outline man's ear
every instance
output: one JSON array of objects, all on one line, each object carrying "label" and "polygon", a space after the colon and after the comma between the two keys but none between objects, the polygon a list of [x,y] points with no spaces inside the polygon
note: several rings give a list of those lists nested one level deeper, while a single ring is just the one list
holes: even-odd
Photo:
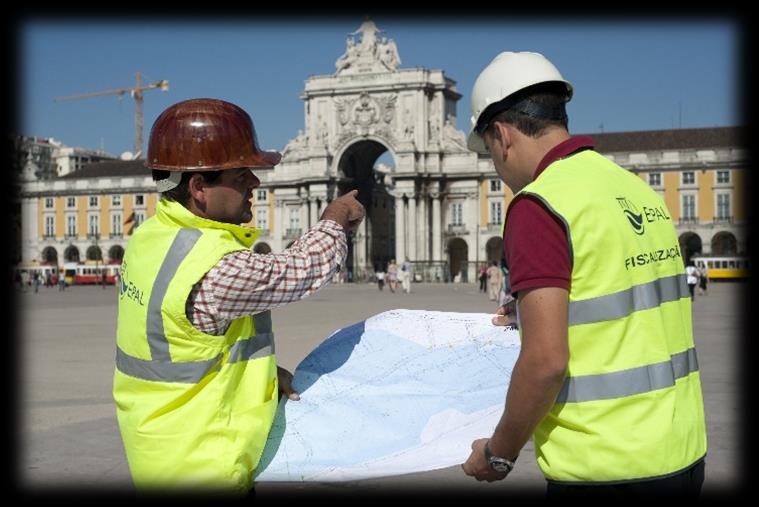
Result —
[{"label": "man's ear", "polygon": [[202,175],[197,173],[192,175],[188,181],[188,188],[191,198],[202,206],[206,205],[206,196],[205,192],[206,186],[205,180]]},{"label": "man's ear", "polygon": [[493,130],[493,137],[495,142],[499,142],[501,145],[501,151],[505,154],[510,146],[511,142],[511,137],[509,129],[505,123],[501,122],[494,122],[492,132]]}]

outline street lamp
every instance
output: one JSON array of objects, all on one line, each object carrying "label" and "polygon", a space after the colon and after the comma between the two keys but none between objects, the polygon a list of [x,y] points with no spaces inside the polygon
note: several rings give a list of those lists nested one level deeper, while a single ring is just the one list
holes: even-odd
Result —
[{"label": "street lamp", "polygon": [[98,276],[102,289],[105,289],[105,273],[101,273],[99,264],[102,259],[102,253],[100,250],[98,241],[100,236],[99,231],[94,231],[95,248],[96,248],[95,254],[96,266],[96,276]]}]

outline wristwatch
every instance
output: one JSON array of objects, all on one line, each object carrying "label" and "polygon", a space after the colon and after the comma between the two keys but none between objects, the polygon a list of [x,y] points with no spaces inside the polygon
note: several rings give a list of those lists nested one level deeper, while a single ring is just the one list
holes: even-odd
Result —
[{"label": "wristwatch", "polygon": [[487,462],[491,469],[497,472],[509,474],[515,466],[516,456],[513,460],[509,460],[505,458],[494,456],[488,446],[488,442],[486,442],[484,448],[485,457]]}]

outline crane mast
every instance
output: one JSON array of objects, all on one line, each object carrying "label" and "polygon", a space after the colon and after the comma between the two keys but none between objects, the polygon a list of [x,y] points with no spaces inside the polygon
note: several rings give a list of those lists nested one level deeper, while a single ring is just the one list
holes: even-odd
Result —
[{"label": "crane mast", "polygon": [[134,149],[136,158],[142,153],[143,139],[143,111],[144,91],[152,89],[159,88],[163,91],[167,91],[170,83],[166,80],[161,80],[150,84],[142,85],[140,72],[136,72],[136,85],[132,87],[119,88],[88,93],[61,97],[57,97],[54,101],[80,100],[97,96],[112,95],[117,95],[122,96],[128,92],[135,101],[135,138]]}]

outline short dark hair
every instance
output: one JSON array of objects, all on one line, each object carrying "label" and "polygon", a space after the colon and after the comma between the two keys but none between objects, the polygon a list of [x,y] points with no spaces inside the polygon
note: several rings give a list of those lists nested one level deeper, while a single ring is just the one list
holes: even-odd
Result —
[{"label": "short dark hair", "polygon": [[[193,174],[200,174],[206,183],[213,183],[222,175],[220,170],[215,171],[188,171],[183,173],[179,185],[167,191],[161,193],[161,197],[171,201],[175,201],[185,206],[190,202],[189,180]],[[159,170],[153,169],[152,176],[154,181],[165,179],[169,177],[169,171]]]},{"label": "short dark hair", "polygon": [[[497,121],[508,123],[512,125],[525,135],[534,138],[539,137],[549,126],[558,126],[568,130],[568,118],[565,111],[565,104],[567,100],[566,86],[562,83],[548,82],[531,86],[518,92],[509,98],[509,103],[514,106],[497,113],[489,123],[489,129]],[[543,117],[525,112],[525,108],[552,112],[551,117]]]}]

